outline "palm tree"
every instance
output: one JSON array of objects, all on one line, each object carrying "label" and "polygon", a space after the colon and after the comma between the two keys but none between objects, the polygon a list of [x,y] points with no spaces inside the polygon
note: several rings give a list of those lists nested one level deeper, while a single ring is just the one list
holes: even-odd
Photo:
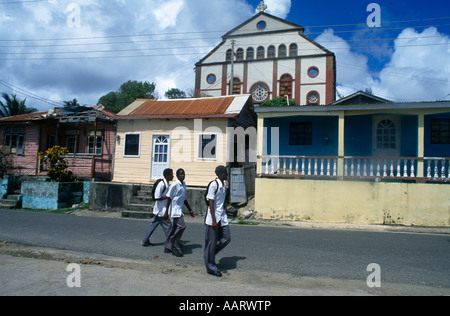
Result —
[{"label": "palm tree", "polygon": [[6,117],[23,114],[29,114],[37,111],[38,110],[34,108],[30,108],[26,107],[25,103],[26,99],[21,101],[19,99],[18,100],[16,95],[12,95],[12,99],[7,93],[2,93],[2,95],[6,103],[4,103],[0,101],[0,117]]},{"label": "palm tree", "polygon": [[80,104],[79,104],[77,99],[76,98],[71,101],[64,101],[64,107],[68,107],[70,108],[80,106]]}]

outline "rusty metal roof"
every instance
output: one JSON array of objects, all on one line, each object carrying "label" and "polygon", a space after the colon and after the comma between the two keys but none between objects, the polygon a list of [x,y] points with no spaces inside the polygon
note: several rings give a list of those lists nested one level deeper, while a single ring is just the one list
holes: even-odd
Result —
[{"label": "rusty metal roof", "polygon": [[186,118],[208,117],[213,118],[215,117],[220,118],[233,117],[239,114],[249,99],[249,95],[234,96],[210,98],[185,99],[169,100],[154,100],[138,99],[118,114],[119,119],[141,119]]},{"label": "rusty metal roof", "polygon": [[28,114],[24,114],[0,118],[0,123],[5,122],[16,122],[33,121],[37,121],[46,119],[46,116],[48,112],[47,111],[45,112],[37,112]]}]

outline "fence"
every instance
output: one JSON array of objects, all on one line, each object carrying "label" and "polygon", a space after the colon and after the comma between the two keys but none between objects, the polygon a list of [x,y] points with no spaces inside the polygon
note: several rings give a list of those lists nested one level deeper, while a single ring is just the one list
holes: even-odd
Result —
[{"label": "fence", "polygon": [[258,157],[261,165],[259,177],[278,177],[319,178],[339,179],[340,178],[351,178],[383,180],[410,180],[418,182],[430,181],[437,182],[446,182],[450,181],[450,158],[436,157],[368,157],[346,156],[342,157],[338,156],[282,156],[267,155]]}]

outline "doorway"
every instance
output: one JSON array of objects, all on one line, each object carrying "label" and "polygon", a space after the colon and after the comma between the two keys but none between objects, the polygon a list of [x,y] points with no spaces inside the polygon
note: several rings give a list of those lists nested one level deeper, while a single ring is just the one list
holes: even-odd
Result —
[{"label": "doorway", "polygon": [[163,171],[170,166],[170,135],[153,135],[153,147],[151,167],[151,180],[155,180],[163,177]]}]

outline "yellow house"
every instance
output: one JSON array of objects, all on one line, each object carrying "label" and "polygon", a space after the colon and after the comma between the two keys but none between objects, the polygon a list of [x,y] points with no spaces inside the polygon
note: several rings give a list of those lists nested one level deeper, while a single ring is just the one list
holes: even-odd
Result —
[{"label": "yellow house", "polygon": [[188,186],[206,186],[215,175],[214,171],[217,165],[228,165],[235,160],[236,154],[239,148],[234,142],[236,130],[256,133],[256,120],[250,95],[240,95],[223,97],[171,100],[154,100],[138,99],[118,114],[117,119],[117,130],[113,177],[113,181],[125,183],[153,183],[161,177],[164,169],[169,168],[175,171],[179,168],[183,168],[186,173],[186,182]]}]

